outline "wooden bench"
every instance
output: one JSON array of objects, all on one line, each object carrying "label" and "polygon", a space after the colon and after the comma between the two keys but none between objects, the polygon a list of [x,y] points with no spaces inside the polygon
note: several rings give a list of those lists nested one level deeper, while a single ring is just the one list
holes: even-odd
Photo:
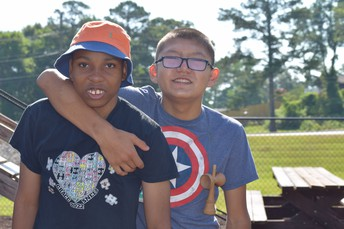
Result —
[{"label": "wooden bench", "polygon": [[[13,201],[14,201],[15,195],[17,189],[19,177],[19,166],[16,164],[5,159],[4,157],[0,156],[0,195],[1,195]],[[0,137],[3,141],[8,142],[13,133],[17,123],[4,115],[0,113]]]},{"label": "wooden bench", "polygon": [[4,158],[0,156],[0,194],[5,197],[13,201],[14,201],[16,191],[18,186],[19,174],[19,166],[13,163],[8,161]]},{"label": "wooden bench", "polygon": [[13,133],[15,128],[16,128],[16,122],[11,119],[0,113],[0,139],[5,140],[3,141],[8,142]]},{"label": "wooden bench", "polygon": [[[263,197],[260,190],[247,190],[246,193],[246,199],[248,212],[251,220],[252,226],[252,228],[256,228],[257,225],[263,224],[267,222],[268,220],[267,215],[265,209]],[[220,225],[222,221],[223,223],[221,224],[225,224],[226,218],[227,213],[219,209],[216,209],[219,214],[215,214],[220,221]]]},{"label": "wooden bench", "polygon": [[268,218],[266,213],[265,208],[263,197],[260,190],[247,190],[246,192],[246,196],[247,206],[250,218],[252,223],[262,223],[267,222]]}]

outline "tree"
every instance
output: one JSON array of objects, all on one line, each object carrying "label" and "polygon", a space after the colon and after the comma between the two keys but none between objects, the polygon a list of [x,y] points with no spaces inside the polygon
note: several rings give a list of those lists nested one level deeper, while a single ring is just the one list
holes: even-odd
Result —
[{"label": "tree", "polygon": [[[324,93],[323,97],[325,97],[323,107],[324,115],[331,116],[339,116],[343,115],[344,109],[338,86],[338,71],[335,66],[338,60],[338,48],[344,45],[344,2],[339,0],[316,0],[309,9],[302,8],[295,12],[296,16],[294,22],[295,27],[291,32],[291,40],[290,44],[291,50],[291,55],[296,59],[301,59],[302,66],[298,70],[305,75],[309,83],[315,82],[317,86],[323,89]],[[318,71],[320,78],[316,78],[312,77],[312,71]],[[298,16],[302,13],[302,17]]]},{"label": "tree", "polygon": [[110,16],[105,17],[106,20],[112,21],[117,23],[122,26],[131,37],[135,39],[144,29],[147,25],[149,18],[150,13],[146,12],[144,8],[131,1],[124,1],[126,2],[121,2],[117,7],[110,9],[109,8]]},{"label": "tree", "polygon": [[186,22],[179,22],[172,19],[168,20],[164,20],[163,18],[157,18],[149,20],[150,13],[146,12],[144,8],[131,1],[121,2],[117,7],[108,10],[110,11],[110,16],[105,17],[106,20],[114,21],[123,27],[131,37],[131,45],[132,59],[134,66],[133,74],[135,77],[135,85],[140,86],[150,84],[155,87],[157,85],[152,85],[148,76],[148,66],[152,64],[154,59],[155,49],[157,43],[162,37],[166,33],[171,30],[178,27],[188,27],[193,24]]},{"label": "tree", "polygon": [[194,25],[187,21],[177,21],[172,19],[154,18],[148,22],[145,28],[138,37],[138,41],[139,45],[136,50],[133,50],[134,55],[139,57],[138,63],[141,68],[141,74],[135,74],[135,80],[138,86],[146,85],[149,84],[156,88],[158,86],[151,83],[148,72],[148,67],[154,62],[155,58],[155,53],[157,44],[162,37],[168,32],[176,28],[183,27],[191,27]]},{"label": "tree", "polygon": [[72,30],[77,30],[75,29],[86,20],[90,17],[87,15],[83,13],[91,8],[90,7],[82,2],[78,1],[67,1],[62,4],[65,10],[63,14],[64,15],[63,22],[64,23],[70,26],[71,26]]},{"label": "tree", "polygon": [[234,110],[251,105],[263,103],[266,98],[264,94],[266,90],[264,87],[264,81],[261,75],[263,72],[253,69],[259,60],[254,58],[251,53],[243,54],[239,48],[231,57],[226,57],[217,62],[216,65],[220,70],[220,76],[216,85],[211,88],[207,91],[207,94],[211,93],[211,96],[205,96],[205,102],[206,104],[216,108],[225,108]]},{"label": "tree", "polygon": [[[73,1],[69,1],[62,4],[66,11],[56,10],[58,17],[55,21],[52,17],[48,19],[48,25],[44,27],[40,24],[29,25],[20,32],[14,32],[0,33],[0,54],[2,58],[0,58],[0,83],[2,89],[27,104],[32,102],[44,96],[40,89],[36,86],[36,78],[41,71],[48,67],[53,67],[54,61],[69,45],[71,40],[75,33],[75,31],[83,21],[88,20],[88,16],[83,14],[84,10],[89,9],[89,7],[81,2]],[[19,120],[22,110],[7,102],[1,102],[0,105],[2,110],[15,120]]]},{"label": "tree", "polygon": [[151,55],[148,53],[144,43],[140,42],[140,38],[142,33],[147,26],[149,17],[150,14],[144,10],[144,8],[131,1],[126,1],[121,3],[115,8],[109,9],[110,15],[105,17],[105,19],[117,23],[123,27],[131,37],[131,51],[132,55],[131,57],[134,65],[133,74],[135,77],[135,84],[140,83],[141,81],[141,76],[148,76],[146,67],[145,62],[152,59]]},{"label": "tree", "polygon": [[[13,95],[26,103],[31,102],[33,98],[32,89],[35,84],[31,77],[31,73],[34,72],[36,66],[33,58],[29,55],[30,47],[30,43],[29,39],[25,38],[22,33],[18,32],[6,32],[4,33],[0,33],[0,57],[0,86],[2,90]],[[10,116],[19,119],[22,111],[16,107],[9,103],[1,100],[0,105],[1,111]]]},{"label": "tree", "polygon": [[[246,41],[255,40],[256,46],[263,45],[264,56],[257,65],[261,65],[264,70],[263,78],[264,77],[268,78],[269,91],[270,116],[275,118],[274,79],[276,76],[282,69],[282,67],[286,61],[285,57],[281,52],[281,50],[283,39],[281,28],[287,28],[285,19],[292,11],[295,7],[302,3],[300,0],[248,0],[240,5],[242,9],[239,10],[234,8],[228,9],[220,9],[219,20],[224,21],[231,20],[234,24],[236,32],[249,32],[248,34],[242,33],[239,38],[235,39],[236,44],[243,47]],[[275,121],[271,119],[269,128],[271,132],[276,131]]]}]

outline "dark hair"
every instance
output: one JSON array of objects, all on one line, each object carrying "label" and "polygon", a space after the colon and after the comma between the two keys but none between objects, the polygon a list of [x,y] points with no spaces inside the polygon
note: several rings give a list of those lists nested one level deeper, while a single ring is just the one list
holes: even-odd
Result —
[{"label": "dark hair", "polygon": [[156,52],[156,59],[158,58],[160,53],[165,47],[169,40],[178,39],[195,40],[205,48],[210,56],[211,60],[211,64],[214,64],[215,58],[215,54],[213,42],[204,34],[201,32],[195,29],[191,28],[178,28],[169,32],[158,42]]}]

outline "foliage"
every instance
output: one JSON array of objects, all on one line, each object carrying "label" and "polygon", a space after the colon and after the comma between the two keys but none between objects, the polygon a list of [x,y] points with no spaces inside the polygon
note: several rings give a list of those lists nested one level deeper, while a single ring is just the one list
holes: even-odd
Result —
[{"label": "foliage", "polygon": [[[246,2],[241,4],[241,10],[232,8],[233,9],[220,9],[220,13],[219,20],[231,20],[235,27],[235,31],[241,32],[250,31],[236,39],[236,43],[240,48],[244,42],[249,40],[249,38],[254,40],[262,45],[265,56],[256,63],[262,65],[265,73],[260,75],[264,79],[268,79],[268,88],[270,107],[270,116],[275,117],[274,96],[274,79],[276,76],[282,69],[286,59],[281,52],[282,43],[284,38],[279,28],[284,25],[280,24],[288,23],[290,19],[290,15],[294,8],[302,2],[293,0],[291,1],[286,0],[282,1],[278,0],[247,0]],[[271,130],[275,131],[274,123],[272,120],[271,125]]]},{"label": "foliage", "polygon": [[339,91],[339,92],[343,102],[344,104],[344,88]]},{"label": "foliage", "polygon": [[[284,114],[285,117],[300,117],[304,116],[304,110],[302,110],[301,102],[296,100],[295,101],[291,101],[283,100],[282,104],[279,110],[280,110],[280,112]],[[290,120],[286,119],[288,120],[281,120],[278,124],[278,129],[289,130],[294,130],[299,129],[300,126],[302,122],[301,120]]]},{"label": "foliage", "polygon": [[[326,116],[342,116],[344,111],[343,103],[338,91],[338,81],[336,65],[338,58],[338,48],[343,46],[344,36],[343,30],[344,24],[344,5],[342,1],[338,0],[316,0],[309,9],[305,8],[298,9],[295,13],[297,15],[303,15],[303,17],[294,17],[293,21],[294,27],[288,35],[290,39],[289,47],[291,48],[290,55],[294,60],[297,59],[302,63],[294,68],[299,72],[304,74],[309,85],[315,85],[323,89],[321,92],[326,99],[323,106]],[[318,72],[321,77],[316,77],[313,72]]]},{"label": "foliage", "polygon": [[332,120],[321,121],[317,120],[306,120],[304,121],[303,121],[300,127],[300,131],[323,131],[336,130],[340,130],[344,129],[344,123],[340,121]]},{"label": "foliage", "polygon": [[[343,47],[344,5],[342,1],[336,0],[315,1],[315,4],[308,7],[298,7],[300,1],[282,0],[284,1],[248,0],[239,9],[219,9],[219,20],[232,21],[235,27],[236,41],[235,52],[219,60],[214,64],[221,69],[220,77],[216,85],[206,91],[203,100],[205,104],[211,107],[229,109],[233,111],[245,110],[249,107],[269,103],[269,116],[273,116],[277,105],[284,100],[291,104],[300,102],[300,110],[294,112],[295,115],[318,116],[322,115],[331,116],[338,116],[343,115],[343,91],[339,92],[337,76],[343,75],[344,70],[338,71],[332,64],[336,63],[338,48]],[[1,88],[26,103],[30,103],[44,96],[36,85],[35,80],[43,69],[52,67],[57,57],[67,49],[76,31],[85,22],[89,20],[101,20],[90,14],[90,7],[81,1],[65,1],[60,8],[55,10],[55,14],[48,18],[46,27],[39,24],[29,25],[20,32],[0,32],[0,83]],[[116,22],[122,25],[132,37],[132,57],[134,64],[134,77],[136,86],[140,86],[150,84],[156,88],[150,81],[148,74],[148,67],[154,62],[155,47],[160,38],[170,30],[179,27],[193,27],[192,22],[160,18],[150,18],[150,13],[132,1],[123,1],[118,6],[109,9],[109,14],[104,19]],[[0,111],[18,121],[22,111],[0,98]],[[319,88],[318,94],[302,96],[309,88]],[[277,110],[278,116],[286,115],[285,111]],[[298,79],[300,75],[306,79],[305,84]],[[289,44],[289,50],[281,49],[285,44]],[[330,65],[325,66],[325,60],[331,59]],[[254,40],[254,49],[246,47],[251,47]],[[257,55],[262,49],[263,55]]]},{"label": "foliage", "polygon": [[130,1],[124,1],[126,2],[121,2],[118,6],[112,9],[109,9],[110,14],[111,15],[104,18],[104,19],[115,22],[122,26],[132,38],[137,39],[137,36],[141,34],[142,30],[146,27],[149,20],[149,13],[145,11],[143,7],[139,6],[134,2]]},{"label": "foliage", "polygon": [[303,121],[300,127],[300,130],[307,131],[319,131],[321,130],[321,126],[317,121],[313,120],[307,120]]},{"label": "foliage", "polygon": [[255,59],[251,54],[245,54],[240,51],[242,50],[237,50],[230,58],[226,57],[217,62],[217,67],[221,69],[221,73],[218,84],[209,90],[213,92],[213,106],[222,108],[229,107],[232,109],[237,109],[251,105],[260,104],[266,102],[265,86],[261,71],[255,71],[254,67],[259,60]]},{"label": "foliage", "polygon": [[[22,32],[0,32],[0,75],[1,89],[5,90],[20,100],[28,104],[44,96],[40,90],[36,85],[35,80],[42,70],[46,68],[52,67],[57,57],[68,48],[71,40],[83,23],[90,20],[100,20],[88,14],[89,6],[80,1],[67,1],[62,4],[62,9],[56,9],[53,17],[48,18],[48,25],[43,28],[40,24],[30,25],[24,28]],[[172,29],[179,27],[191,27],[193,23],[185,21],[176,21],[172,19],[165,20],[161,18],[156,18],[149,21],[149,13],[135,3],[130,1],[120,3],[115,9],[109,9],[110,15],[105,17],[105,19],[119,23],[128,31],[132,38],[131,46],[133,55],[132,59],[134,63],[134,72],[136,86],[140,86],[150,84],[150,80],[148,76],[148,66],[153,63],[155,47],[160,38],[166,33]],[[0,103],[1,112],[18,121],[23,110],[20,110],[1,98]]]},{"label": "foliage", "polygon": [[320,104],[319,100],[319,96],[317,93],[311,92],[303,95],[302,96],[300,100],[301,100],[301,106],[305,111],[305,116],[312,117],[312,116],[314,117],[320,114],[319,113],[319,112],[321,104]]}]

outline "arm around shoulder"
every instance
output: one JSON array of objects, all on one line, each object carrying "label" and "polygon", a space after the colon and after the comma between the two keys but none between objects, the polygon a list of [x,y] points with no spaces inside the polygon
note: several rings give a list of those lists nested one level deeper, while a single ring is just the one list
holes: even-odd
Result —
[{"label": "arm around shoulder", "polygon": [[46,69],[37,77],[36,82],[39,87],[43,90],[46,95],[49,91],[51,89],[52,89],[52,91],[57,84],[58,88],[62,86],[59,85],[62,84],[63,81],[68,80],[68,78],[60,73],[56,69],[50,68],[48,69]]}]

